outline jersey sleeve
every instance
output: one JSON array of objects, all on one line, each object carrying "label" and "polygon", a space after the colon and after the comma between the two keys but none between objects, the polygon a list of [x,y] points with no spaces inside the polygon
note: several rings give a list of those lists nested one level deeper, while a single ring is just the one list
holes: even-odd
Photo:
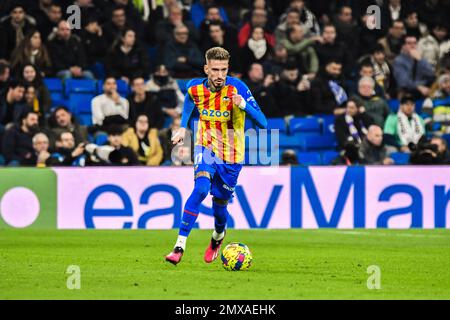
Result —
[{"label": "jersey sleeve", "polygon": [[267,128],[267,120],[264,114],[246,84],[239,80],[236,80],[235,85],[238,94],[242,96],[246,103],[245,111],[260,128]]},{"label": "jersey sleeve", "polygon": [[181,119],[181,122],[180,126],[187,129],[190,118],[195,107],[195,104],[191,96],[188,91],[185,96],[184,102]]}]

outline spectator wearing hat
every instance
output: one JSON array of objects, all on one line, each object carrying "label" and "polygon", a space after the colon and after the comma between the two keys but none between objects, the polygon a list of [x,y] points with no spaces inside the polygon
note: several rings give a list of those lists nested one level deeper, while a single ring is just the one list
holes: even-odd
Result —
[{"label": "spectator wearing hat", "polygon": [[404,95],[400,102],[400,107],[398,113],[389,115],[384,126],[384,132],[390,138],[386,142],[391,145],[397,146],[401,152],[409,153],[419,141],[425,133],[425,126],[423,118],[415,112],[415,101],[412,95]]}]

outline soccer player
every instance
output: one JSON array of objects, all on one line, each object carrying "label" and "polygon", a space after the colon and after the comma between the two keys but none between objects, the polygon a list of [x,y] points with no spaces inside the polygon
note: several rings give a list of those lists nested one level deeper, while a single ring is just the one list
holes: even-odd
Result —
[{"label": "soccer player", "polygon": [[178,238],[172,252],[166,256],[166,261],[175,265],[179,263],[185,250],[186,241],[199,213],[199,207],[210,191],[213,198],[213,210],[215,221],[215,226],[210,243],[204,255],[205,262],[210,263],[217,258],[221,244],[225,236],[225,228],[228,216],[227,205],[233,194],[244,159],[245,145],[244,125],[246,114],[261,128],[266,128],[268,122],[247,86],[237,78],[227,76],[229,66],[230,54],[224,49],[217,46],[208,50],[205,55],[206,61],[204,68],[207,78],[199,78],[191,80],[187,85],[187,89],[180,128],[172,138],[172,143],[177,144],[182,142],[186,132],[186,128],[194,108],[198,110],[200,117],[194,147],[194,173],[195,185],[192,193],[186,202],[180,226]]}]

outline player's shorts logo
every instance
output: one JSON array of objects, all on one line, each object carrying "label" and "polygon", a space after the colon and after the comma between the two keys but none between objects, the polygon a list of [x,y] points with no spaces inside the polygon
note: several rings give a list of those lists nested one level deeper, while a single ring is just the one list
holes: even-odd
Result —
[{"label": "player's shorts logo", "polygon": [[235,188],[229,186],[225,184],[223,184],[222,188],[223,186],[223,188],[232,192],[234,192]]}]

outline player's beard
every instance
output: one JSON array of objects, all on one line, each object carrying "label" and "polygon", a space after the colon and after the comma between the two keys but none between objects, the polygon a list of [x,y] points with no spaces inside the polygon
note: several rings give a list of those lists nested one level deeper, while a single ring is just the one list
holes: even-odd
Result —
[{"label": "player's beard", "polygon": [[211,90],[211,91],[215,92],[219,91],[224,87],[225,81],[223,81],[222,80],[221,85],[216,85],[213,81],[209,79],[209,83]]}]

